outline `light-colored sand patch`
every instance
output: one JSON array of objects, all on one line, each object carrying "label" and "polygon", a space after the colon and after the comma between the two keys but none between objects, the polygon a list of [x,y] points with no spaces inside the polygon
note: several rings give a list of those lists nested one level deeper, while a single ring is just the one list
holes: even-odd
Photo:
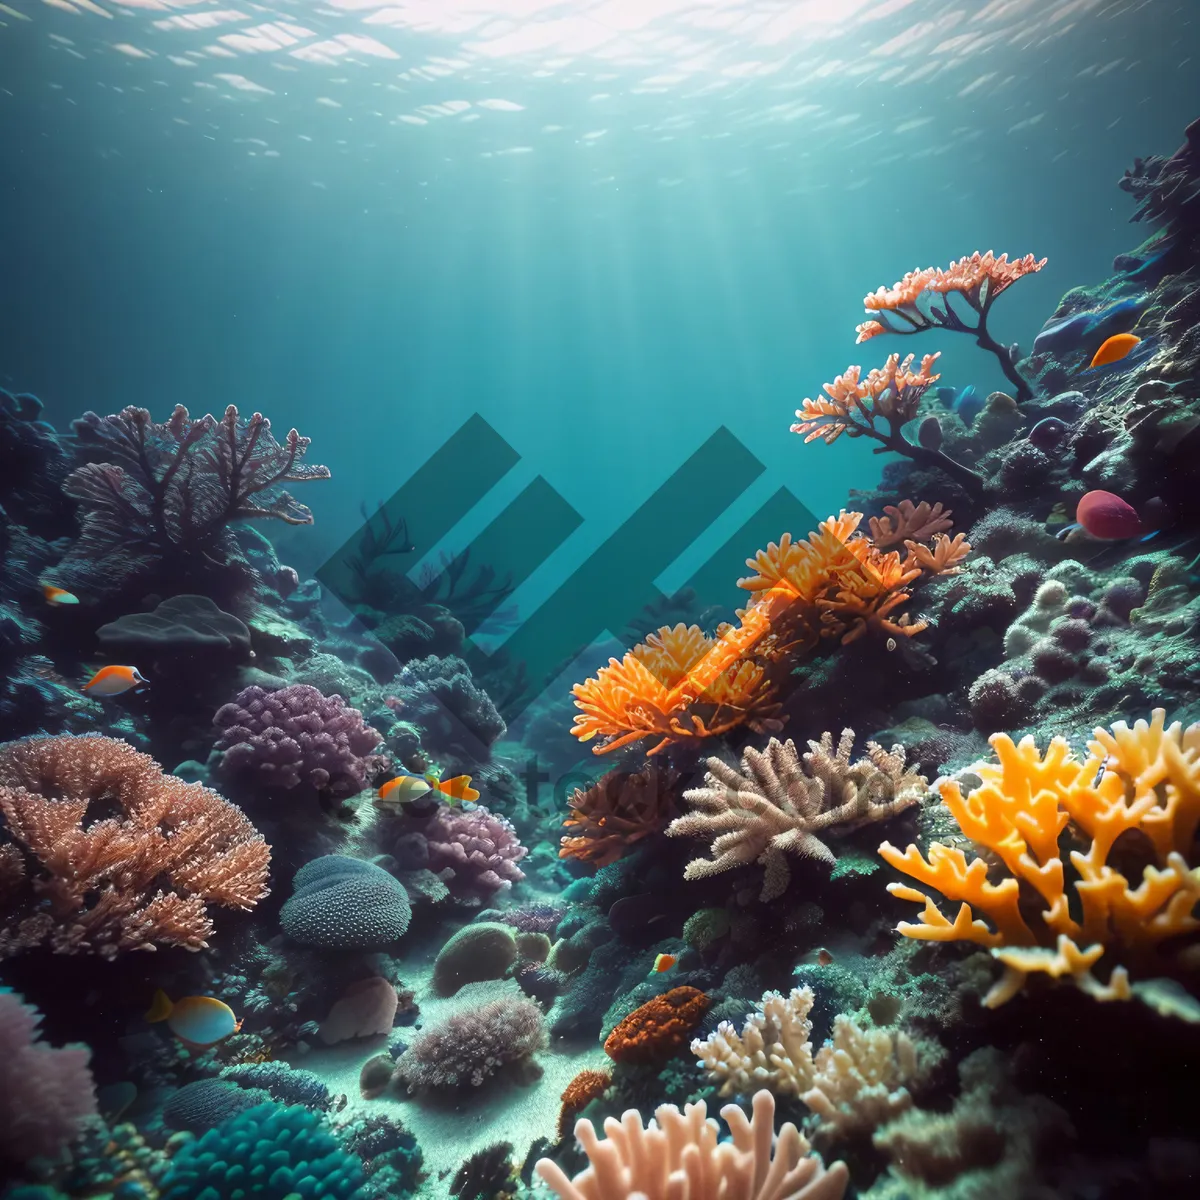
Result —
[{"label": "light-colored sand patch", "polygon": [[[366,1060],[384,1050],[389,1039],[377,1038],[315,1049],[294,1064],[320,1074],[334,1094],[345,1093],[348,1105],[339,1119],[351,1114],[388,1113],[397,1116],[417,1139],[423,1153],[427,1179],[421,1194],[445,1197],[448,1183],[442,1174],[455,1171],[467,1156],[498,1141],[513,1142],[517,1156],[524,1156],[532,1140],[555,1137],[562,1091],[579,1070],[611,1066],[600,1045],[566,1048],[550,1045],[535,1057],[544,1074],[526,1086],[506,1077],[474,1092],[432,1102],[392,1093],[372,1100],[362,1100],[359,1091],[359,1073]],[[423,1030],[482,1000],[475,987],[448,999],[432,994],[428,966],[418,972],[406,972],[405,983],[416,992]],[[409,1041],[419,1031],[397,1028],[393,1034]],[[511,983],[494,985],[503,992],[517,987]]]}]

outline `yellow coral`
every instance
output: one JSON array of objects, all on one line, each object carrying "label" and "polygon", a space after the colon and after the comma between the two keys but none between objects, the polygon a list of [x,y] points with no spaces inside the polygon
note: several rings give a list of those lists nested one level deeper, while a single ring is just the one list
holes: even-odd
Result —
[{"label": "yellow coral", "polygon": [[[925,905],[918,921],[897,926],[903,935],[925,940],[970,941],[989,948],[1007,972],[984,1001],[994,1008],[1018,992],[1031,972],[1071,977],[1077,986],[1100,999],[1123,999],[1132,994],[1124,966],[1116,967],[1105,985],[1090,970],[1108,952],[1134,962],[1155,960],[1165,940],[1200,929],[1193,912],[1200,897],[1200,869],[1187,862],[1200,820],[1200,725],[1166,724],[1165,710],[1155,709],[1151,721],[1116,722],[1110,730],[1096,729],[1086,759],[1076,758],[1065,739],[1054,737],[1043,755],[1031,736],[1016,744],[1004,733],[990,738],[998,762],[976,764],[971,770],[983,783],[966,796],[957,780],[942,779],[934,786],[965,836],[992,853],[1009,875],[993,884],[986,861],[934,842],[925,858],[912,844],[903,852],[885,842],[879,853],[892,866],[961,905],[952,922],[928,894],[902,883],[888,885],[893,895]],[[1110,860],[1119,837],[1138,830],[1156,858],[1132,881]],[[1068,852],[1072,875],[1069,882],[1059,841],[1065,833],[1087,847]],[[1019,905],[1022,884],[1045,903],[1040,914],[1025,910]]]}]

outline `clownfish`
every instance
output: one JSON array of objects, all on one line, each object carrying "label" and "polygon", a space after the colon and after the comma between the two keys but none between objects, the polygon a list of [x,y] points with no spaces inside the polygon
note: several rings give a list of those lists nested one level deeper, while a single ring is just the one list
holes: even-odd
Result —
[{"label": "clownfish", "polygon": [[158,989],[145,1019],[151,1023],[166,1022],[172,1033],[189,1049],[203,1051],[223,1041],[241,1029],[242,1022],[238,1020],[230,1007],[218,999],[208,996],[188,996],[173,1004],[164,991]]},{"label": "clownfish", "polygon": [[666,953],[660,953],[655,957],[652,973],[662,973],[671,969],[677,963],[677,956]]},{"label": "clownfish", "polygon": [[145,679],[135,667],[112,665],[99,669],[82,689],[84,693],[106,696],[115,696],[141,686],[148,686],[149,681]]},{"label": "clownfish", "polygon": [[437,791],[448,799],[451,804],[478,801],[480,793],[471,786],[471,775],[461,775],[442,781],[435,774],[429,773],[422,777],[401,775],[392,779],[380,786],[376,800],[377,806],[394,809],[413,802],[433,791]]},{"label": "clownfish", "polygon": [[1131,333],[1122,333],[1113,335],[1106,339],[1096,351],[1089,364],[1089,368],[1094,368],[1111,364],[1124,358],[1142,341],[1139,337]]},{"label": "clownfish", "polygon": [[67,606],[80,604],[78,598],[68,591],[50,584],[42,583],[41,588],[44,599],[51,607]]}]

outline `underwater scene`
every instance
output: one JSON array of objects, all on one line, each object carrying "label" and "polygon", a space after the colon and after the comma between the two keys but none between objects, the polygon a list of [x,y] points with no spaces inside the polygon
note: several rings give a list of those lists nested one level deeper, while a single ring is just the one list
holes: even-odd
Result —
[{"label": "underwater scene", "polygon": [[7,1200],[1156,1200],[1200,1199],[1200,4],[1180,0],[1,0],[0,52],[0,1197]]}]

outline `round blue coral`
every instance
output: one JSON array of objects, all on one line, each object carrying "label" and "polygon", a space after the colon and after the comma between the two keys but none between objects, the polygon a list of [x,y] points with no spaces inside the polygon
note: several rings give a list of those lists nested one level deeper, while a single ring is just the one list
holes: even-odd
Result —
[{"label": "round blue coral", "polygon": [[364,1200],[364,1175],[359,1161],[343,1148],[322,1118],[301,1106],[283,1107],[270,1103],[255,1107],[228,1120],[181,1149],[174,1157],[162,1184],[161,1200],[232,1200],[252,1196],[264,1200],[281,1200],[293,1196],[311,1200]]},{"label": "round blue coral", "polygon": [[411,912],[407,894],[402,884],[386,871],[372,863],[342,855],[328,855],[309,861],[294,876],[294,894],[283,906],[280,919],[283,930],[291,939],[306,945],[337,949],[370,949],[384,947],[400,939],[408,928]]}]

